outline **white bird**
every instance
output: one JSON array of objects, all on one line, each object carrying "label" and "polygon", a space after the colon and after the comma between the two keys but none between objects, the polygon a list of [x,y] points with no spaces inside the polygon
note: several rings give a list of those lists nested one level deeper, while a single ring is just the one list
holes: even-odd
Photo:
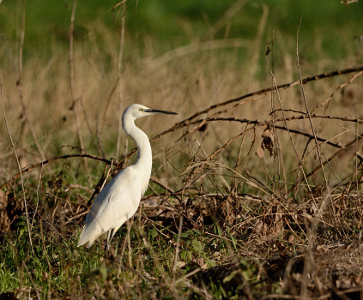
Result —
[{"label": "white bird", "polygon": [[104,233],[108,231],[107,243],[106,247],[109,248],[109,243],[119,228],[129,219],[134,215],[139,205],[141,199],[148,186],[152,167],[152,152],[149,140],[146,134],[134,124],[135,119],[151,115],[163,113],[164,114],[178,114],[174,112],[152,109],[139,104],[132,104],[125,109],[122,116],[122,125],[124,130],[136,143],[138,150],[138,155],[136,163],[124,169],[120,172],[105,186],[97,197],[94,203],[86,217],[86,221],[79,239],[78,246],[88,243],[88,247],[91,247],[95,240]]}]

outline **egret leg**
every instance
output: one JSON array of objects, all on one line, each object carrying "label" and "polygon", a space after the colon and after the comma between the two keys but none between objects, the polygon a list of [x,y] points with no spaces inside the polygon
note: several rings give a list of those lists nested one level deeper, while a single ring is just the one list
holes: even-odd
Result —
[{"label": "egret leg", "polygon": [[117,231],[117,228],[114,228],[111,236],[110,241],[112,240]]},{"label": "egret leg", "polygon": [[110,244],[111,240],[114,235],[114,229],[111,229],[108,231],[107,242],[105,246],[105,251],[108,251],[110,248]]}]

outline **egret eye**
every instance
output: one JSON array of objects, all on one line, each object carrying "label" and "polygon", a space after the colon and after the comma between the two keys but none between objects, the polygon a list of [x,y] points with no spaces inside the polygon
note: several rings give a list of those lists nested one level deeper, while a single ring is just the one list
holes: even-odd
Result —
[{"label": "egret eye", "polygon": [[139,111],[143,112],[144,111],[143,108],[139,108]]}]

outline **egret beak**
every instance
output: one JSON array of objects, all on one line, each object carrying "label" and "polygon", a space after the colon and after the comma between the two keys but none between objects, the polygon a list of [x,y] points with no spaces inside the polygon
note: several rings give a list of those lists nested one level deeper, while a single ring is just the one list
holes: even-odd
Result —
[{"label": "egret beak", "polygon": [[146,112],[158,114],[160,113],[165,114],[170,114],[175,115],[178,113],[174,112],[167,111],[155,109],[145,109],[144,112]]}]

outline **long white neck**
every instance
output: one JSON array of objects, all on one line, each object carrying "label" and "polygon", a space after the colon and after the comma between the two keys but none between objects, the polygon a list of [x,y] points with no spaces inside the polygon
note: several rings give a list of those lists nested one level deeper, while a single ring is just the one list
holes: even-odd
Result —
[{"label": "long white neck", "polygon": [[147,188],[151,173],[152,165],[152,152],[149,140],[147,135],[140,129],[136,126],[133,119],[125,118],[127,119],[123,119],[123,127],[127,135],[128,135],[134,140],[136,144],[138,149],[138,153],[137,160],[134,166],[142,171],[139,172],[143,178],[142,182],[144,186],[142,192],[144,193]]}]

